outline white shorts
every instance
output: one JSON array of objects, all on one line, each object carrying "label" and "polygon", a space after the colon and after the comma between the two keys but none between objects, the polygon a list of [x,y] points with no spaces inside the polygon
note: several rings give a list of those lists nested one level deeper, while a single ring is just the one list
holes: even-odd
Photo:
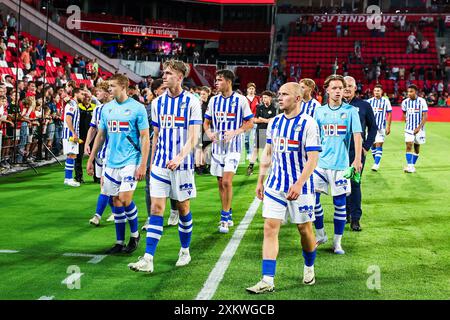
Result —
[{"label": "white shorts", "polygon": [[321,193],[328,194],[328,187],[330,186],[332,196],[338,196],[343,194],[350,195],[351,193],[351,187],[350,180],[343,177],[345,170],[340,170],[324,169],[317,167],[314,171],[313,175],[315,191]]},{"label": "white shorts", "polygon": [[231,172],[236,173],[241,157],[241,153],[234,152],[224,155],[212,155],[211,161],[211,165],[210,169],[211,175],[218,177],[222,177],[224,172]]},{"label": "white shorts", "polygon": [[64,155],[72,154],[77,155],[78,155],[79,151],[79,144],[68,140],[67,139],[63,139],[63,147]]},{"label": "white shorts", "polygon": [[136,189],[138,182],[135,178],[135,172],[139,166],[135,165],[128,165],[124,167],[120,168],[110,168],[105,165],[103,171],[103,176],[102,193],[111,196],[118,196],[119,193],[124,192],[133,191]]},{"label": "white shorts", "polygon": [[315,203],[315,194],[300,195],[296,200],[286,201],[286,193],[281,191],[277,191],[269,188],[265,190],[263,204],[263,218],[269,218],[287,221],[288,217],[290,218],[290,222],[294,224],[302,224],[315,221],[314,209]]},{"label": "white shorts", "polygon": [[386,130],[384,129],[380,129],[378,130],[377,131],[376,137],[375,139],[375,143],[384,143],[386,134]]},{"label": "white shorts", "polygon": [[104,167],[106,164],[106,159],[99,158],[95,157],[95,162],[94,160],[95,166],[95,174],[97,178],[101,178],[103,174]]},{"label": "white shorts", "polygon": [[150,193],[151,197],[164,198],[170,198],[181,202],[196,197],[196,188],[193,170],[178,170],[172,171],[168,169],[155,166],[152,166],[150,177]]},{"label": "white shorts", "polygon": [[413,134],[413,132],[405,132],[405,142],[414,142],[414,144],[425,144],[426,140],[425,130],[420,130],[417,134]]}]

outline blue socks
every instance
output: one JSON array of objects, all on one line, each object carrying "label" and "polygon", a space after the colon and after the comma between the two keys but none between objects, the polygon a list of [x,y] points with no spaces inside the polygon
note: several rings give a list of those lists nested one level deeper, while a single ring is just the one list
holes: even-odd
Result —
[{"label": "blue socks", "polygon": [[324,228],[324,222],[323,209],[320,203],[320,193],[316,193],[315,197],[316,201],[314,210],[315,214],[315,219],[314,223],[316,230],[320,230]]},{"label": "blue socks", "polygon": [[382,147],[377,147],[375,153],[374,157],[374,161],[376,165],[379,165],[380,162],[382,157]]},{"label": "blue socks", "polygon": [[191,211],[190,213],[189,211],[188,215],[184,216],[180,215],[179,218],[179,224],[178,228],[181,247],[185,249],[189,248],[191,240],[193,224]]},{"label": "blue socks", "polygon": [[263,277],[266,276],[274,278],[276,270],[276,260],[271,260],[263,259],[262,264],[262,273]]},{"label": "blue socks", "polygon": [[125,213],[130,226],[131,236],[136,238],[139,236],[138,229],[138,212],[137,207],[136,207],[134,202],[132,201],[128,207],[125,207]]},{"label": "blue socks", "polygon": [[375,160],[376,150],[377,148],[373,146],[371,148],[372,155]]},{"label": "blue socks", "polygon": [[226,222],[228,222],[230,214],[230,211],[226,212],[228,211],[225,211],[221,210],[221,221]]},{"label": "blue socks", "polygon": [[311,267],[315,264],[314,263],[316,256],[316,250],[315,250],[311,252],[307,252],[303,250],[303,255],[305,262],[305,266],[310,267]]},{"label": "blue socks", "polygon": [[413,165],[415,165],[418,159],[419,155],[414,153],[412,155],[412,161]]},{"label": "blue socks", "polygon": [[110,202],[110,198],[109,196],[104,194],[100,194],[98,198],[96,211],[96,215],[100,218],[103,214],[106,207]]},{"label": "blue socks", "polygon": [[413,154],[408,152],[406,154],[406,161],[408,165],[413,165]]},{"label": "blue socks", "polygon": [[147,228],[146,249],[146,254],[148,254],[152,256],[154,256],[156,248],[161,237],[163,232],[163,217],[154,215],[151,215],[149,219],[149,227]]},{"label": "blue socks", "polygon": [[343,234],[346,223],[346,196],[344,193],[343,195],[335,196],[333,198],[333,203],[335,208],[334,219],[334,231],[335,235],[341,235]]},{"label": "blue socks", "polygon": [[72,179],[73,177],[73,173],[75,161],[75,159],[69,158],[67,158],[65,164],[65,179]]},{"label": "blue socks", "polygon": [[116,230],[116,237],[117,243],[123,244],[125,239],[125,231],[126,223],[127,219],[125,213],[125,208],[123,207],[112,207],[112,211],[114,215],[115,226]]}]

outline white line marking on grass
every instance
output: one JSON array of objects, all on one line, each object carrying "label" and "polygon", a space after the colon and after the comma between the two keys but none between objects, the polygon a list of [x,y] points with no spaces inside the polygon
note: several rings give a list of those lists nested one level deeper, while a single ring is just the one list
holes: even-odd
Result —
[{"label": "white line marking on grass", "polygon": [[235,231],[231,239],[210,274],[196,298],[196,300],[210,300],[214,295],[233,257],[234,256],[245,233],[253,219],[257,211],[261,201],[257,198],[255,198],[246,213],[243,219]]},{"label": "white line marking on grass", "polygon": [[12,253],[17,253],[20,251],[12,250],[0,250],[0,253],[7,253],[5,254]]},{"label": "white line marking on grass", "polygon": [[67,285],[71,285],[73,284],[81,278],[84,274],[85,273],[81,273],[75,272],[77,273],[73,273],[62,281],[61,284]]},{"label": "white line marking on grass", "polygon": [[76,257],[88,257],[93,258],[87,262],[89,263],[94,264],[96,264],[102,261],[107,255],[96,255],[92,254],[76,253],[64,253],[63,256]]},{"label": "white line marking on grass", "polygon": [[53,300],[54,298],[54,296],[42,296],[38,299],[36,300]]}]

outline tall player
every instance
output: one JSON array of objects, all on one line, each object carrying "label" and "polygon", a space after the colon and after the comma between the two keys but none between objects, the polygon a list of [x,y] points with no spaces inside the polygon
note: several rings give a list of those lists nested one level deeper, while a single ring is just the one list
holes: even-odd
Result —
[{"label": "tall player", "polygon": [[79,131],[80,113],[77,105],[84,100],[84,92],[79,88],[75,88],[72,92],[74,99],[67,97],[67,103],[64,109],[64,117],[63,138],[62,136],[64,154],[67,155],[65,166],[65,177],[64,184],[73,187],[79,187],[81,184],[73,179],[73,172],[75,164],[75,160],[79,152]]},{"label": "tall player", "polygon": [[147,229],[147,242],[145,254],[135,263],[128,264],[129,268],[134,271],[153,272],[154,268],[153,263],[156,248],[163,232],[163,218],[167,197],[176,200],[179,212],[179,220],[178,229],[181,246],[176,266],[186,266],[191,260],[189,249],[193,227],[192,214],[190,210],[190,199],[196,197],[196,189],[194,177],[194,148],[200,133],[202,118],[201,104],[199,99],[182,88],[183,79],[189,75],[189,66],[182,61],[170,60],[163,64],[163,83],[167,89],[163,94],[152,101],[152,124],[154,129],[150,179],[151,211]]},{"label": "tall player", "polygon": [[300,84],[301,88],[303,91],[303,96],[300,107],[301,113],[305,113],[311,116],[312,117],[314,117],[314,113],[316,109],[317,108],[321,106],[321,104],[317,100],[312,97],[312,93],[314,92],[316,86],[315,81],[309,78],[305,78],[300,80]]},{"label": "tall player", "polygon": [[[402,103],[402,109],[405,119],[405,129],[406,157],[407,165],[404,169],[404,172],[409,173],[413,173],[416,171],[415,166],[419,156],[420,149],[420,145],[426,143],[425,129],[425,125],[427,118],[428,107],[425,100],[417,95],[418,89],[416,85],[410,85],[407,91],[408,97]],[[414,147],[414,153],[413,150],[413,145]]]},{"label": "tall player", "polygon": [[232,214],[232,195],[233,197],[232,183],[233,177],[237,170],[241,156],[242,148],[242,135],[253,127],[253,116],[246,97],[233,91],[232,87],[235,76],[233,72],[229,70],[221,70],[216,72],[216,79],[215,84],[219,94],[211,98],[205,116],[204,125],[204,130],[208,137],[213,143],[212,147],[211,168],[211,174],[217,177],[222,206],[219,232],[224,233],[229,233],[229,227],[233,225]]},{"label": "tall player", "polygon": [[[103,144],[108,140],[106,151],[106,164],[103,169],[102,184],[103,191],[107,196],[111,196],[113,200],[112,212],[114,212],[116,232],[116,244],[106,252],[107,254],[126,253],[131,253],[137,249],[140,238],[138,228],[138,210],[132,199],[139,180],[142,180],[145,176],[150,145],[147,114],[144,106],[126,94],[130,82],[127,77],[121,74],[114,74],[109,81],[109,91],[114,100],[104,105],[101,114],[98,130],[87,166],[87,173],[92,176],[94,172],[94,161],[97,154]],[[125,226],[127,219],[130,226],[131,235],[128,243],[125,247]]]},{"label": "tall player", "polygon": [[392,107],[390,103],[389,99],[382,96],[383,92],[382,85],[376,84],[373,90],[373,97],[367,100],[371,106],[373,110],[376,122],[378,128],[376,138],[371,150],[374,157],[374,164],[372,167],[372,171],[378,171],[383,151],[383,144],[386,136],[390,134],[391,125],[392,117]]},{"label": "tall player", "polygon": [[[107,81],[105,81],[98,84],[96,88],[96,98],[99,104],[94,109],[85,143],[84,152],[88,155],[90,155],[91,151],[90,145],[96,134],[101,120],[101,114],[104,104],[108,103],[111,100],[109,94],[109,85]],[[103,213],[111,198],[101,189],[97,202],[96,211],[94,215],[88,222],[93,225],[99,226]],[[102,145],[100,150],[95,157],[95,176],[100,179],[103,174],[103,168],[105,163],[106,149],[108,140]],[[114,221],[114,216],[113,213],[106,221]]]},{"label": "tall player", "polygon": [[[256,192],[257,197],[263,201],[264,233],[262,271],[263,279],[254,286],[246,289],[252,293],[260,293],[274,291],[274,280],[278,250],[278,235],[281,223],[289,216],[291,223],[295,223],[300,234],[304,260],[305,259],[303,284],[310,285],[315,283],[314,263],[316,255],[315,238],[312,227],[312,221],[314,221],[314,187],[312,174],[317,164],[321,148],[318,125],[314,119],[300,110],[300,103],[302,98],[300,85],[294,82],[290,82],[281,87],[278,92],[280,109],[283,113],[275,117],[269,124],[267,132],[267,143],[263,154]],[[266,175],[272,162],[272,166],[270,174],[264,186]]]},{"label": "tall player", "polygon": [[331,75],[325,80],[324,84],[328,97],[328,103],[318,108],[315,113],[315,118],[319,126],[321,139],[322,151],[320,155],[318,166],[314,172],[314,184],[316,192],[316,198],[315,211],[316,219],[314,223],[316,229],[317,245],[327,242],[327,237],[324,230],[323,217],[323,210],[320,201],[320,193],[328,194],[328,187],[330,187],[335,210],[334,217],[334,236],[333,251],[337,254],[344,254],[345,252],[342,248],[341,241],[346,222],[346,196],[351,193],[351,183],[344,177],[345,171],[349,165],[349,146],[352,134],[354,139],[355,153],[355,158],[352,165],[357,172],[361,172],[362,168],[361,156],[362,154],[362,138],[361,134],[362,130],[359,116],[356,108],[348,104],[343,102],[343,95],[346,84],[344,78],[340,75]]}]

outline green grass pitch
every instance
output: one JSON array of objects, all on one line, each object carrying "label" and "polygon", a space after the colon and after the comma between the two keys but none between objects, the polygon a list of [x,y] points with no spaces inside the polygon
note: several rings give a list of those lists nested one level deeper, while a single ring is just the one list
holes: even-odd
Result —
[{"label": "green grass pitch", "polygon": [[[403,173],[404,160],[403,123],[394,123],[392,133],[387,139],[379,173],[371,172],[372,156],[368,157],[363,177],[363,213],[361,233],[350,232],[347,224],[343,239],[346,255],[338,256],[331,252],[331,241],[319,248],[316,263],[316,285],[308,287],[301,284],[303,264],[298,233],[293,225],[283,225],[280,235],[280,251],[277,264],[276,293],[254,296],[246,293],[245,287],[258,282],[261,272],[262,220],[260,206],[213,298],[215,299],[450,299],[450,161],[450,123],[427,123],[427,142],[422,148],[415,175]],[[63,253],[101,254],[113,244],[115,239],[114,223],[105,222],[111,211],[107,208],[100,227],[96,228],[87,224],[95,209],[99,186],[90,182],[75,190],[63,186],[63,168],[55,165],[39,169],[39,176],[30,171],[0,178],[0,250],[17,250],[17,253],[0,253],[0,299],[37,299],[43,296],[53,296],[56,300],[74,299],[194,299],[231,238],[234,230],[253,201],[256,175],[245,177],[245,165],[240,167],[234,182],[233,216],[236,224],[227,235],[219,234],[216,227],[219,219],[219,200],[215,178],[208,176],[197,176],[198,197],[192,201],[194,230],[191,248],[192,263],[182,268],[175,268],[179,246],[177,227],[166,227],[155,256],[155,270],[154,274],[134,273],[126,267],[144,253],[145,233],[138,250],[131,256],[124,255],[108,256],[97,264],[89,263],[90,257],[69,257]],[[79,282],[79,289],[71,289],[61,282],[69,276],[69,266],[76,266],[83,274]],[[323,196],[326,229],[329,236],[333,234],[333,219],[331,198]],[[144,184],[142,181],[134,197],[139,210],[139,226],[145,222]],[[377,267],[380,271],[380,288],[375,289],[368,287]]]}]

